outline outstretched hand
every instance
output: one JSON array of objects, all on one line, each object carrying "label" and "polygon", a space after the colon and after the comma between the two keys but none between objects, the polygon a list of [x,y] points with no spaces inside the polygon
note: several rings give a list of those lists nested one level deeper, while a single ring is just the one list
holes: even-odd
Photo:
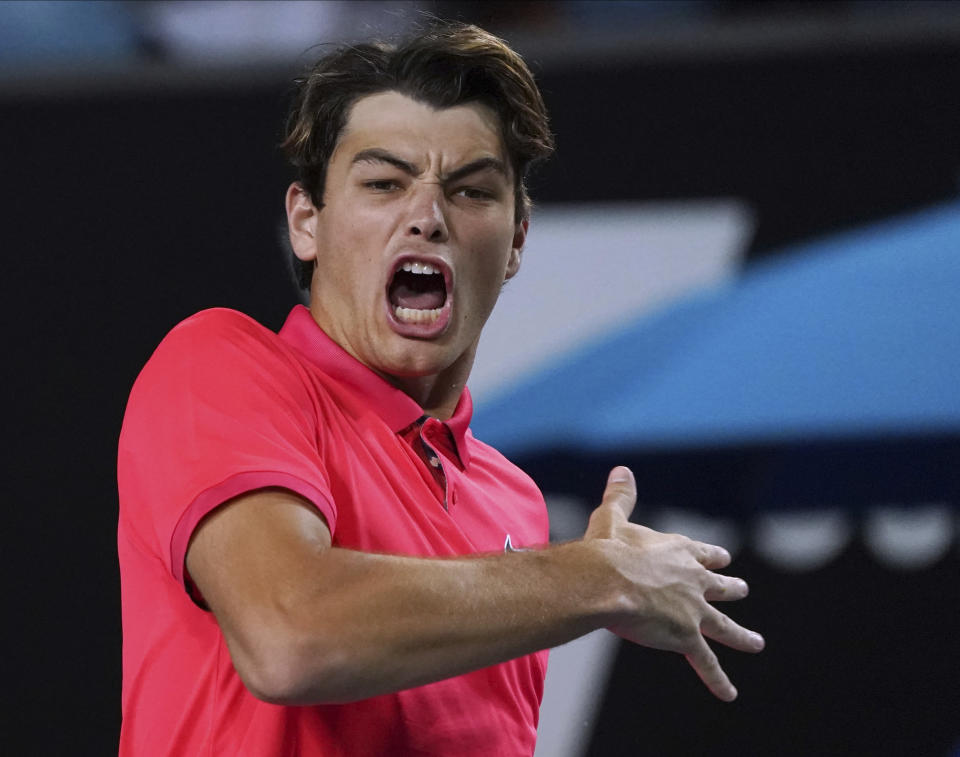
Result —
[{"label": "outstretched hand", "polygon": [[611,471],[601,504],[592,512],[584,540],[605,539],[612,542],[616,565],[624,581],[624,607],[609,630],[628,640],[645,646],[682,653],[712,694],[725,701],[732,701],[738,694],[706,640],[710,639],[744,652],[759,652],[765,647],[762,636],[739,625],[714,607],[711,602],[742,599],[748,594],[747,583],[741,579],[715,573],[730,563],[730,554],[721,547],[700,542],[675,534],[664,534],[628,521],[637,497],[635,478],[629,468],[617,467]]}]

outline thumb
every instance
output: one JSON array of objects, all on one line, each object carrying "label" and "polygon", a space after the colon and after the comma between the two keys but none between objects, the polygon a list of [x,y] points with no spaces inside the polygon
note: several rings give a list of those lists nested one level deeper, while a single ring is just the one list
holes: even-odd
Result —
[{"label": "thumb", "polygon": [[621,511],[627,520],[630,516],[636,503],[637,495],[635,479],[631,470],[624,466],[617,466],[610,471],[601,503],[605,506],[615,507]]}]

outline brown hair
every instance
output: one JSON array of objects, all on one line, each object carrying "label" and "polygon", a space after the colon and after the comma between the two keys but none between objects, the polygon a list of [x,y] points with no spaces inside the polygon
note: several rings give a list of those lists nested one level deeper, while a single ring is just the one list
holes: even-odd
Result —
[{"label": "brown hair", "polygon": [[[376,42],[340,47],[319,59],[303,77],[298,78],[281,147],[297,171],[299,181],[317,208],[322,208],[327,165],[348,118],[351,106],[364,96],[393,90],[439,109],[470,102],[484,103],[499,115],[503,137],[515,178],[515,212],[517,220],[527,219],[531,206],[525,183],[530,167],[554,152],[545,105],[531,73],[521,57],[502,40],[473,25],[441,21],[420,34],[398,44]],[[309,289],[313,265],[294,258],[294,271],[301,288]]]}]

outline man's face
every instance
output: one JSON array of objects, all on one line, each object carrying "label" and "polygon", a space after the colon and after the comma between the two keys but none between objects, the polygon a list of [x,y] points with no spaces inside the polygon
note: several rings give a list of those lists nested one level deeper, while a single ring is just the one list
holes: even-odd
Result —
[{"label": "man's face", "polygon": [[304,211],[305,196],[300,192],[301,213],[291,212],[291,191],[288,200],[294,249],[300,259],[317,259],[311,291],[311,311],[323,330],[357,359],[383,374],[402,377],[435,375],[461,360],[472,361],[477,341],[504,282],[517,272],[527,225],[514,220],[514,179],[500,135],[498,116],[484,105],[472,104],[437,110],[393,91],[364,97],[354,105],[327,169],[323,209]]}]

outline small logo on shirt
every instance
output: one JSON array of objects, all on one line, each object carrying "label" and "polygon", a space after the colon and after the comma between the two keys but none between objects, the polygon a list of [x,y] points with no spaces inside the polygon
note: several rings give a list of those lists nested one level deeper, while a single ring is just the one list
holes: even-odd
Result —
[{"label": "small logo on shirt", "polygon": [[507,533],[504,546],[504,552],[518,552],[529,551],[525,548],[516,548],[512,545],[511,538],[510,534]]}]

